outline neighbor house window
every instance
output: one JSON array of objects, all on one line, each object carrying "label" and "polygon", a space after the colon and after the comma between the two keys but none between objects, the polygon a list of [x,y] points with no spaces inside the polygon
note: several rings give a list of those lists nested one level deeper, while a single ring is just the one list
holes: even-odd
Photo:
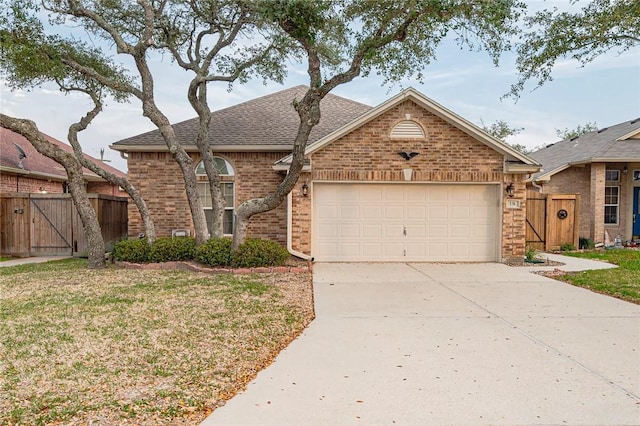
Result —
[{"label": "neighbor house window", "polygon": [[[220,185],[225,202],[225,211],[223,217],[223,234],[228,235],[233,234],[234,224],[234,207],[235,203],[234,188],[234,172],[230,163],[226,160],[220,157],[214,157],[215,164],[222,181]],[[198,178],[198,192],[203,205],[208,227],[211,233],[213,219],[212,202],[209,183],[205,171],[204,165],[201,161],[196,168],[196,175]]]},{"label": "neighbor house window", "polygon": [[618,224],[619,200],[619,196],[620,186],[605,186],[605,193],[604,220],[605,224]]},{"label": "neighbor house window", "polygon": [[608,181],[615,182],[619,182],[620,180],[620,171],[618,170],[606,170],[605,173],[605,180]]}]

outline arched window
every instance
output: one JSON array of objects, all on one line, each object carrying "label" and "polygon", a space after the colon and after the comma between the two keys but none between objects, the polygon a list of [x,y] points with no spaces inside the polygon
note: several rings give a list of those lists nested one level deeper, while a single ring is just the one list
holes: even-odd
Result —
[{"label": "arched window", "polygon": [[424,131],[420,125],[414,121],[410,120],[403,120],[396,125],[391,131],[390,138],[393,139],[424,139],[425,135]]},{"label": "arched window", "polygon": [[[214,157],[215,166],[221,177],[221,190],[226,203],[223,219],[223,234],[228,235],[233,234],[234,224],[234,209],[235,205],[234,186],[234,171],[232,166],[226,159],[219,157]],[[200,162],[197,166],[195,172],[198,179],[198,187],[199,195],[203,204],[206,218],[209,230],[211,230],[213,217],[212,212],[212,202],[210,190],[210,184],[207,178],[203,162]]]}]

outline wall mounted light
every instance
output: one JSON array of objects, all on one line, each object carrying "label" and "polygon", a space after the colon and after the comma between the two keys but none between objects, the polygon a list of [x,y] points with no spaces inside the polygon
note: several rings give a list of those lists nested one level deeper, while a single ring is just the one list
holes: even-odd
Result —
[{"label": "wall mounted light", "polygon": [[302,195],[306,197],[308,196],[308,191],[309,187],[307,183],[308,182],[304,182],[302,186]]},{"label": "wall mounted light", "polygon": [[627,165],[625,165],[622,171],[625,175],[626,174],[628,173],[628,169]]},{"label": "wall mounted light", "polygon": [[505,189],[506,193],[508,197],[514,197],[515,189],[513,183],[509,183],[509,184]]}]

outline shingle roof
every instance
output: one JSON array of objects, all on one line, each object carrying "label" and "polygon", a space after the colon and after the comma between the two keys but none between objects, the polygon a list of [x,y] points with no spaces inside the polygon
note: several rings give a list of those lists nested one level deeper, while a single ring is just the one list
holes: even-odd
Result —
[{"label": "shingle roof", "polygon": [[[28,140],[21,135],[5,128],[0,128],[0,166],[16,169],[20,169],[19,162],[18,151],[14,144],[18,144],[27,156],[22,160],[23,170],[33,174],[50,175],[61,178],[59,180],[66,180],[67,176],[66,172],[62,166],[53,160],[39,153],[31,144]],[[100,166],[109,172],[121,177],[127,176],[122,172],[105,163],[84,153],[84,157]],[[42,135],[49,141],[67,152],[73,153],[72,147],[60,141],[45,134]],[[93,180],[103,180],[87,169],[84,169],[84,177]]]},{"label": "shingle roof", "polygon": [[[235,146],[242,147],[261,146],[292,145],[298,128],[299,118],[292,105],[293,100],[301,100],[309,87],[301,85],[213,112],[209,133],[209,143],[213,145]],[[371,107],[336,95],[329,94],[321,102],[321,121],[311,132],[309,143],[317,140],[371,109]],[[111,147],[125,151],[127,146],[145,146],[166,145],[159,131],[155,130],[115,142]],[[183,145],[194,145],[198,126],[198,117],[172,125],[176,135]]]},{"label": "shingle roof", "polygon": [[528,155],[542,164],[543,170],[535,175],[534,178],[559,170],[570,164],[583,163],[589,163],[594,160],[599,162],[616,161],[640,161],[640,139],[633,139],[619,140],[637,131],[640,132],[640,118],[624,122],[582,135],[576,138],[562,140]]}]

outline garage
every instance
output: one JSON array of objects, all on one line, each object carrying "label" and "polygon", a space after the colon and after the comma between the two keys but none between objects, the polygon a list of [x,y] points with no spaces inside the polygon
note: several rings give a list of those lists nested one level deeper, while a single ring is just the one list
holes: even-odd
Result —
[{"label": "garage", "polygon": [[464,262],[497,261],[499,254],[499,234],[501,213],[499,207],[499,184],[485,184],[328,183],[315,183],[313,190],[313,220],[312,251],[316,261],[433,261]]}]

